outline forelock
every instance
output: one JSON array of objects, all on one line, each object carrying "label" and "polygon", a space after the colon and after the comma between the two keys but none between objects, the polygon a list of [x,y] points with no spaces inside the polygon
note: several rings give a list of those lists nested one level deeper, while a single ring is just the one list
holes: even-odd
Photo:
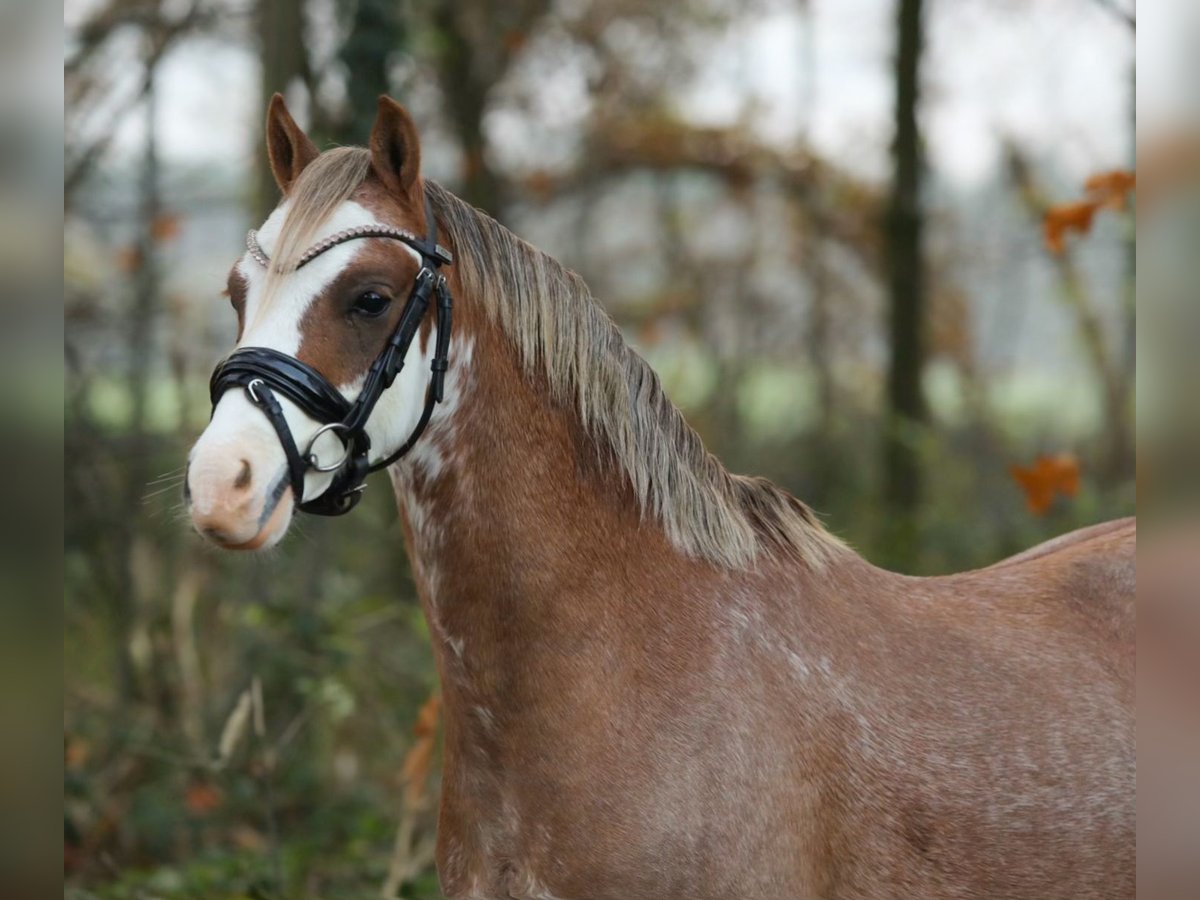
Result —
[{"label": "forelock", "polygon": [[288,210],[271,254],[271,263],[265,288],[267,296],[271,295],[281,278],[295,269],[296,262],[314,241],[321,227],[341,205],[351,198],[367,178],[370,168],[370,154],[365,148],[345,147],[326,151],[304,169],[288,196]]}]

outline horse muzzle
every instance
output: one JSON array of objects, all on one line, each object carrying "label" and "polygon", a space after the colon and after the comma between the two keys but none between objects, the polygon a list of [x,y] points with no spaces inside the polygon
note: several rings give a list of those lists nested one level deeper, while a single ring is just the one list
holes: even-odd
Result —
[{"label": "horse muzzle", "polygon": [[225,415],[218,416],[197,442],[190,455],[185,483],[185,498],[189,514],[196,530],[210,541],[225,549],[258,550],[274,545],[286,532],[296,505],[283,455],[271,431],[254,419],[235,428],[234,423],[258,413],[239,409],[241,398],[230,397]]}]

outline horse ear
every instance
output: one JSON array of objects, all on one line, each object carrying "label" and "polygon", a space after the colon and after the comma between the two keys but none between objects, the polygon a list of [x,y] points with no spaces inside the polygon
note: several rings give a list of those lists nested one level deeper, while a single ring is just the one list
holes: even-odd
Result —
[{"label": "horse ear", "polygon": [[369,143],[373,170],[390,192],[411,201],[419,208],[419,197],[414,189],[420,173],[420,146],[416,126],[405,108],[384,94],[379,99],[377,117],[372,130]]},{"label": "horse ear", "polygon": [[281,94],[275,92],[269,104],[266,126],[266,141],[271,170],[280,189],[285,195],[307,165],[319,155],[317,147],[297,124],[289,112]]}]

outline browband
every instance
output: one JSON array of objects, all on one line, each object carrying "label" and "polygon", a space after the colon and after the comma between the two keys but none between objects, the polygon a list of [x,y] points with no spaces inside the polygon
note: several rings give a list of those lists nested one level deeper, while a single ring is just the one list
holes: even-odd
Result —
[{"label": "browband", "polygon": [[[452,265],[452,254],[431,237],[426,248],[426,242],[408,230],[380,224],[372,224],[347,228],[323,239],[303,253],[292,267],[293,271],[303,267],[317,257],[340,244],[352,240],[370,238],[388,238],[403,241],[441,264]],[[246,246],[251,256],[264,268],[270,268],[270,258],[259,244],[256,231],[252,229],[247,233]]]}]

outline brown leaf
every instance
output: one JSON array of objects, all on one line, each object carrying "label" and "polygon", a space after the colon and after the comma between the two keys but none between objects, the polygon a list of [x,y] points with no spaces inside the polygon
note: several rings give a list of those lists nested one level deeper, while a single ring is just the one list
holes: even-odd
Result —
[{"label": "brown leaf", "polygon": [[234,846],[242,850],[257,852],[263,850],[267,845],[267,840],[261,832],[249,826],[243,824],[234,826],[231,830],[229,837]]},{"label": "brown leaf", "polygon": [[131,245],[118,250],[116,259],[118,268],[123,272],[129,274],[136,272],[142,266],[142,257],[140,249],[135,245]]},{"label": "brown leaf", "polygon": [[1106,172],[1098,173],[1088,178],[1084,186],[1091,198],[1107,208],[1121,210],[1126,208],[1129,194],[1136,189],[1136,173],[1126,170],[1113,170]]},{"label": "brown leaf", "polygon": [[1069,453],[1039,456],[1029,467],[1011,466],[1010,475],[1025,492],[1028,509],[1033,515],[1042,516],[1049,510],[1056,496],[1074,497],[1078,493],[1080,482],[1080,466],[1076,457]]},{"label": "brown leaf", "polygon": [[178,215],[171,213],[160,213],[153,221],[151,225],[151,234],[154,240],[161,243],[177,237],[181,229],[181,221]]},{"label": "brown leaf", "polygon": [[652,317],[643,322],[639,330],[638,338],[640,343],[646,346],[655,346],[661,343],[667,334],[667,329],[663,320],[661,317]]},{"label": "brown leaf", "polygon": [[78,770],[86,763],[90,752],[90,746],[86,740],[74,735],[66,737],[64,752],[64,759],[65,767],[69,770]]},{"label": "brown leaf", "polygon": [[1089,233],[1096,213],[1100,209],[1124,210],[1128,204],[1128,196],[1136,187],[1136,174],[1128,170],[1111,170],[1091,175],[1084,184],[1088,199],[1077,202],[1052,206],[1046,211],[1043,222],[1045,243],[1048,249],[1056,255],[1065,251],[1065,237],[1068,232]]},{"label": "brown leaf", "polygon": [[190,783],[186,790],[184,801],[186,809],[194,815],[203,816],[220,807],[223,801],[223,796],[218,788],[210,783],[197,781]]},{"label": "brown leaf", "polygon": [[549,199],[553,194],[556,187],[557,181],[553,174],[544,169],[540,169],[533,172],[525,179],[524,184],[525,189],[543,201]]},{"label": "brown leaf", "polygon": [[431,695],[419,711],[414,728],[414,735],[419,738],[433,737],[436,732],[437,724],[440,712],[440,696],[435,693]]},{"label": "brown leaf", "polygon": [[401,777],[404,787],[404,802],[409,809],[418,809],[423,803],[425,788],[430,774],[434,754],[437,725],[440,708],[440,697],[436,693],[431,695],[419,711],[414,728],[415,742],[406,755],[402,766]]},{"label": "brown leaf", "polygon": [[511,54],[516,54],[527,44],[528,36],[525,31],[517,29],[510,29],[503,35],[503,44],[506,50]]},{"label": "brown leaf", "polygon": [[461,176],[465,181],[476,177],[484,170],[484,161],[481,150],[473,150],[464,154],[461,161]]},{"label": "brown leaf", "polygon": [[1092,200],[1078,202],[1054,206],[1047,210],[1043,220],[1044,237],[1047,248],[1055,254],[1062,254],[1065,249],[1064,237],[1069,230],[1084,234],[1090,231],[1095,214],[1101,204]]}]

